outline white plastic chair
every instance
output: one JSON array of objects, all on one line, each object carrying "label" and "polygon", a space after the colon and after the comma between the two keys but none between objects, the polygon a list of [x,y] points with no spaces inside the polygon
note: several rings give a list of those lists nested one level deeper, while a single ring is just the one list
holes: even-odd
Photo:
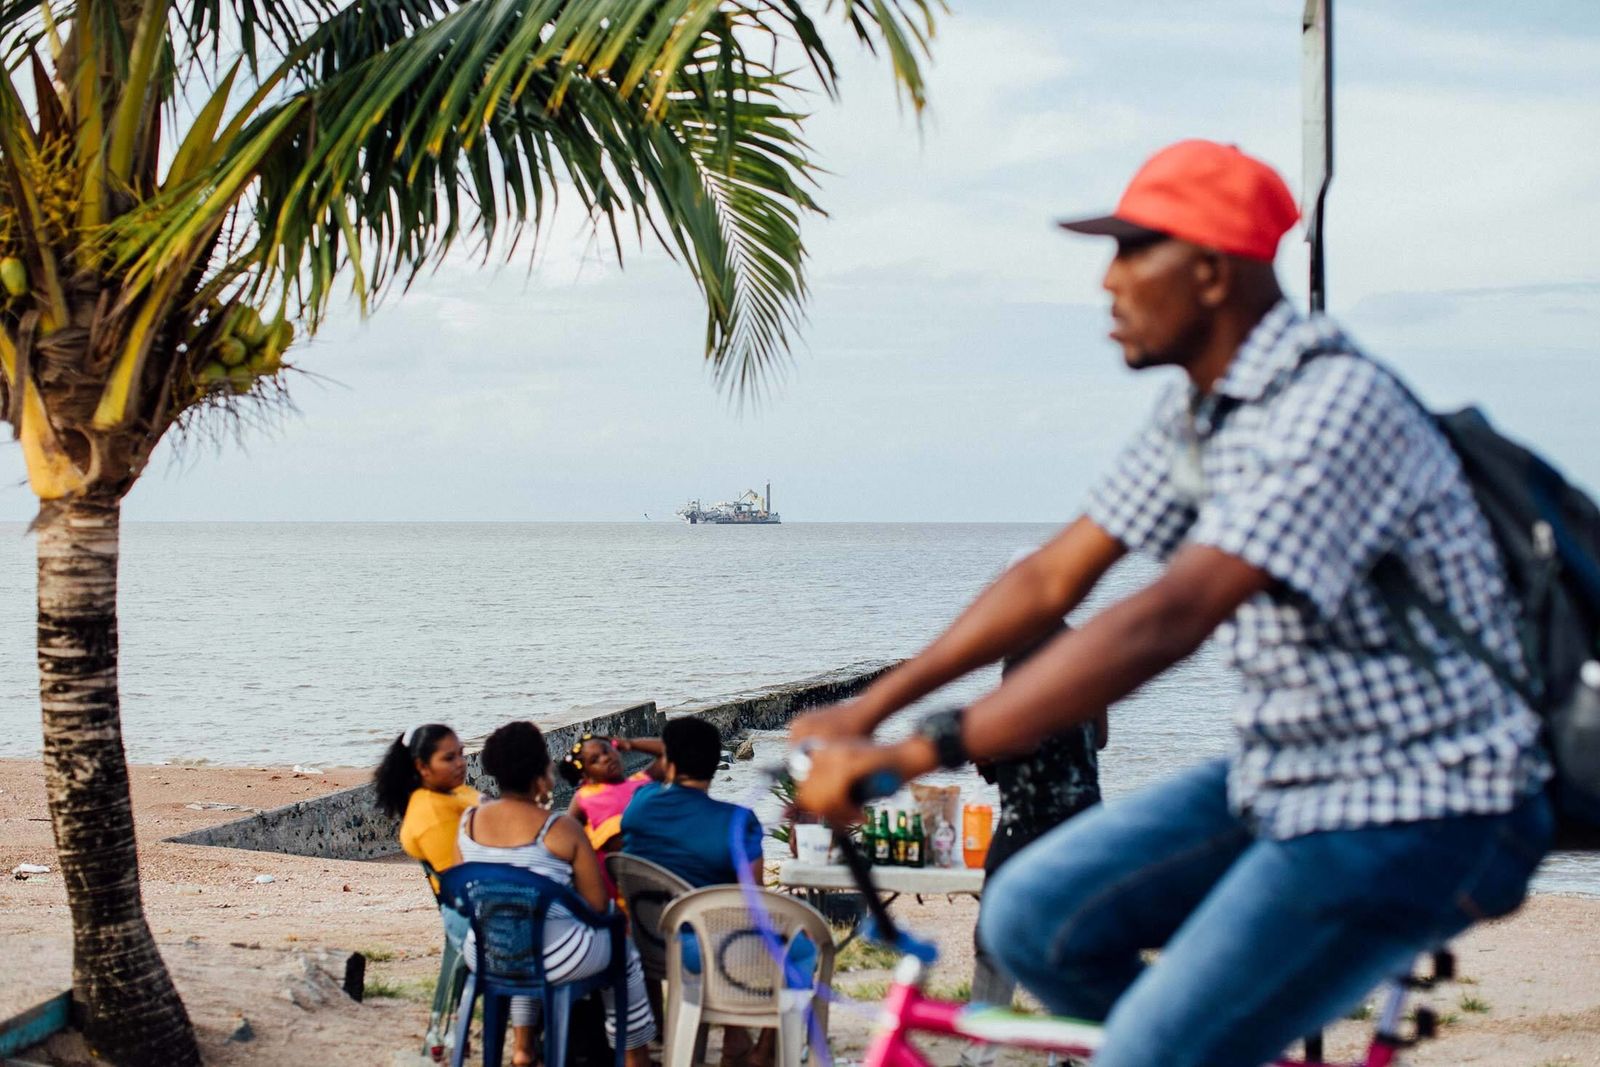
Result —
[{"label": "white plastic chair", "polygon": [[[707,1025],[776,1029],[776,1067],[799,1067],[806,1046],[808,1009],[815,1011],[824,1039],[828,1023],[827,1001],[813,991],[831,985],[835,956],[830,925],[816,909],[798,899],[770,890],[758,890],[770,926],[786,950],[796,935],[803,932],[816,947],[816,968],[811,991],[785,988],[783,954],[774,952],[756,926],[743,888],[736,886],[714,886],[693,891],[675,900],[661,916],[661,928],[667,932],[668,996],[665,1067],[693,1067],[704,1058],[704,1036]],[[701,952],[701,974],[690,974],[684,966],[682,938],[670,935],[686,924],[698,939]]]},{"label": "white plastic chair", "polygon": [[605,858],[606,867],[626,907],[632,933],[646,979],[658,983],[666,979],[667,953],[666,938],[660,922],[664,910],[675,899],[692,891],[693,886],[675,873],[651,861],[623,853],[614,853]]}]

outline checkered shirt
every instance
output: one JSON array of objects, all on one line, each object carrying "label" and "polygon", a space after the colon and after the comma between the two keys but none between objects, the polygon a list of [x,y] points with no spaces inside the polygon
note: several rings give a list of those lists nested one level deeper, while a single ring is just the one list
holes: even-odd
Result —
[{"label": "checkered shirt", "polygon": [[1230,803],[1265,837],[1283,839],[1305,833],[1509,810],[1549,776],[1534,713],[1484,666],[1418,621],[1420,642],[1438,658],[1431,670],[1402,653],[1404,637],[1369,578],[1374,562],[1397,554],[1423,591],[1445,602],[1491,651],[1521,668],[1514,604],[1487,527],[1451,447],[1395,380],[1365,356],[1326,318],[1302,319],[1282,301],[1256,327],[1208,395],[1181,381],[1162,397],[1153,418],[1089,495],[1088,516],[1130,549],[1166,560],[1183,544],[1209,545],[1269,573],[1275,586],[1249,600],[1216,633],[1225,658],[1243,677],[1229,783]]}]

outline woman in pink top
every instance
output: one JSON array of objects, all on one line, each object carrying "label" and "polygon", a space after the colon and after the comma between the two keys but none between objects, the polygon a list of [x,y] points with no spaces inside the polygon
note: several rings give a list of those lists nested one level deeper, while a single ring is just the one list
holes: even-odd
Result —
[{"label": "woman in pink top", "polygon": [[[584,826],[590,843],[597,852],[614,851],[620,846],[621,817],[636,791],[649,782],[660,779],[664,747],[658,738],[618,739],[598,738],[586,733],[572,747],[558,765],[562,776],[575,790],[567,813]],[[645,770],[627,776],[619,753],[634,750],[654,756],[656,760]]]}]

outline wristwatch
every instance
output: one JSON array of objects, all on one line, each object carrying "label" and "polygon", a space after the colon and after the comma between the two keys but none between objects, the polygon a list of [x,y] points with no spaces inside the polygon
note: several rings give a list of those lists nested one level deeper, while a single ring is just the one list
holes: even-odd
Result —
[{"label": "wristwatch", "polygon": [[953,769],[962,766],[970,760],[962,739],[962,723],[965,707],[954,707],[930,713],[919,722],[916,729],[918,735],[930,741],[934,747],[937,759],[941,767]]}]

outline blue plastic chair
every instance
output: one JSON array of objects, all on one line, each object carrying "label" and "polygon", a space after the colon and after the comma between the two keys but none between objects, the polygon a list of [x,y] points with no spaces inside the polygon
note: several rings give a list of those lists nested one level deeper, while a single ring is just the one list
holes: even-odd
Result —
[{"label": "blue plastic chair", "polygon": [[[597,914],[569,887],[521,868],[503,864],[475,862],[459,864],[439,873],[440,899],[468,916],[474,931],[476,956],[461,997],[452,1067],[461,1067],[476,1000],[483,997],[483,1067],[501,1067],[510,996],[538,997],[543,1009],[545,1067],[564,1067],[571,1007],[578,998],[612,985],[616,1022],[614,1053],[616,1067],[623,1067],[627,1036],[626,918],[618,913]],[[550,906],[560,904],[582,923],[611,932],[611,961],[605,972],[573,982],[550,984],[544,977],[544,922]]]},{"label": "blue plastic chair", "polygon": [[[434,889],[446,935],[441,950],[441,959],[428,1026],[423,1041],[422,1056],[442,1062],[446,1052],[453,1047],[456,1014],[468,972],[461,951],[466,918],[458,913],[452,903],[440,898],[440,893]],[[430,880],[430,891],[438,879],[438,873],[427,860],[419,860],[424,873]]]}]

